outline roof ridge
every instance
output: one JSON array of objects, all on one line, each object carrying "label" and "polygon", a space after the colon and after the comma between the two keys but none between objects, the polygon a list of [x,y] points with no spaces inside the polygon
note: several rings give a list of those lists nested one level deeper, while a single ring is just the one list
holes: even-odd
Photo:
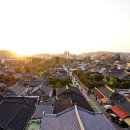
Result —
[{"label": "roof ridge", "polygon": [[56,116],[58,116],[71,110],[73,110],[74,106],[71,107],[61,112],[56,114]]},{"label": "roof ridge", "polygon": [[[102,93],[103,96],[109,100],[105,95],[101,92],[100,91],[96,86],[95,88],[98,92]],[[102,88],[101,86],[100,88]]]},{"label": "roof ridge", "polygon": [[30,104],[27,99],[23,96],[24,99],[27,104],[30,105]]},{"label": "roof ridge", "polygon": [[81,107],[77,106],[77,108],[81,110],[90,114],[99,114],[103,115],[103,113],[101,112],[92,112],[85,109]]},{"label": "roof ridge", "polygon": [[84,126],[81,119],[76,105],[74,106],[77,119],[81,130],[85,130]]},{"label": "roof ridge", "polygon": [[59,113],[55,114],[45,114],[45,116],[54,115],[57,117],[69,111],[74,109],[74,106],[71,107]]}]

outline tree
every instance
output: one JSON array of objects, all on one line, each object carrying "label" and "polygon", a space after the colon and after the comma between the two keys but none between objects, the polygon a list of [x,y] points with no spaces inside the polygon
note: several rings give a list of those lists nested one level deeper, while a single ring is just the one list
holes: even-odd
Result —
[{"label": "tree", "polygon": [[100,74],[95,74],[94,76],[94,80],[98,82],[101,82],[104,78],[104,76]]},{"label": "tree", "polygon": [[54,88],[64,87],[65,85],[69,85],[71,82],[72,81],[68,78],[64,79],[60,78],[54,78],[56,77],[52,78],[49,80],[49,84]]}]

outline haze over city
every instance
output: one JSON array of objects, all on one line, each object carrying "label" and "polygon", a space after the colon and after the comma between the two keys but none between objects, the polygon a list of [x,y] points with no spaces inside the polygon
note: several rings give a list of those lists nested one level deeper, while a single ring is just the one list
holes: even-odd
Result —
[{"label": "haze over city", "polygon": [[0,130],[130,130],[130,0],[20,0],[1,0],[0,3]]},{"label": "haze over city", "polygon": [[58,0],[54,1],[53,0],[47,1],[22,0],[22,1],[13,0],[11,1],[0,1],[0,50],[5,49],[14,51],[23,54],[30,55],[38,53],[60,53],[67,50],[73,53],[78,53],[94,51],[105,51],[126,52],[130,52],[129,43],[130,45],[130,1],[128,0],[86,0],[81,1],[75,0],[71,0],[62,1]]}]

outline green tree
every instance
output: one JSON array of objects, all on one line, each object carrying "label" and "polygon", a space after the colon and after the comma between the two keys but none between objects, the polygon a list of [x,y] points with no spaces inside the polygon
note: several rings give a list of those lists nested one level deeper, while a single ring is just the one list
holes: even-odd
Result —
[{"label": "green tree", "polygon": [[66,85],[70,85],[68,84],[72,83],[70,79],[68,78],[64,79],[60,78],[54,78],[56,77],[52,78],[49,80],[49,84],[54,88],[64,87]]},{"label": "green tree", "polygon": [[104,76],[100,74],[95,74],[94,77],[95,81],[100,82],[104,79]]}]

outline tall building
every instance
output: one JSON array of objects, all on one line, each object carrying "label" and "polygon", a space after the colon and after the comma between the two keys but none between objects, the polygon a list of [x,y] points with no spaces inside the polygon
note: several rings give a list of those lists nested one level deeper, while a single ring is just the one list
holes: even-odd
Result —
[{"label": "tall building", "polygon": [[64,53],[64,57],[68,59],[70,58],[70,56],[69,51],[65,51]]}]

